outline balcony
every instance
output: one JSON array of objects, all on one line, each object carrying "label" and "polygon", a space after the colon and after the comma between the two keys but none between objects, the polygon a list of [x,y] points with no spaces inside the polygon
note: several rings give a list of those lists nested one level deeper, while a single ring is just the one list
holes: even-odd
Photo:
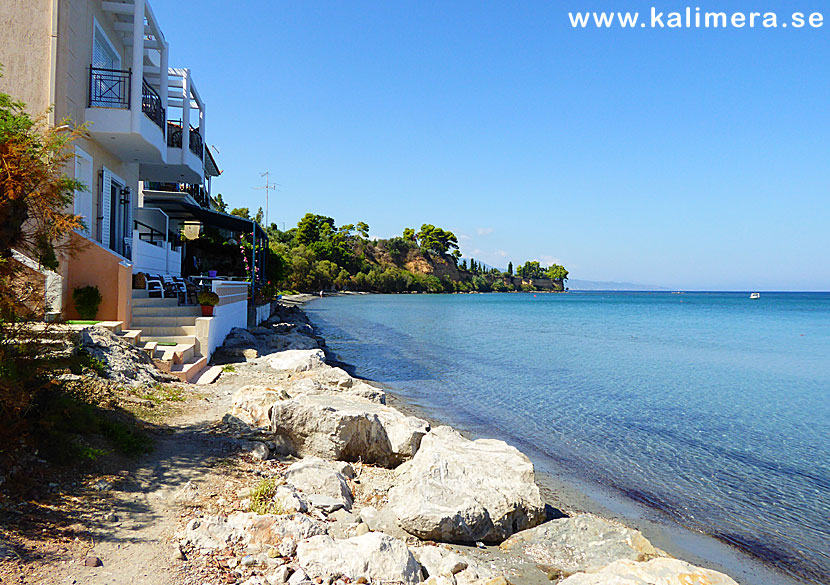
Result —
[{"label": "balcony", "polygon": [[142,164],[139,171],[139,177],[143,181],[199,184],[205,181],[205,152],[204,139],[205,118],[204,105],[193,81],[190,70],[184,69],[169,68],[167,90],[169,114],[166,123],[166,160],[163,164],[146,163]]},{"label": "balcony", "polygon": [[85,115],[86,122],[90,124],[90,134],[107,149],[124,161],[143,163],[162,163],[166,154],[164,141],[165,111],[159,94],[146,79],[141,78],[141,112],[134,111],[132,100],[132,88],[138,77],[129,70],[119,70],[90,67],[89,74],[89,100]]}]

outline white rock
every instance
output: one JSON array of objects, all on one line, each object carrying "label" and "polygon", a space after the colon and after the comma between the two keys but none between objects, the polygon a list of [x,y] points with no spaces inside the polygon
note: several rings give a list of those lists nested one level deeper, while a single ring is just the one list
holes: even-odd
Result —
[{"label": "white rock", "polygon": [[192,519],[186,526],[183,536],[184,543],[188,543],[199,549],[211,549],[222,548],[231,543],[238,543],[242,545],[257,544],[278,544],[284,538],[289,536],[297,540],[328,533],[325,524],[300,514],[284,515],[258,515],[254,513],[236,513],[227,517],[221,516],[210,516]]},{"label": "white rock", "polygon": [[342,461],[335,461],[331,462],[331,466],[338,472],[344,476],[349,479],[354,479],[356,474],[354,468],[350,463]]},{"label": "white rock", "polygon": [[268,428],[271,423],[273,405],[281,400],[289,398],[283,389],[275,388],[270,388],[262,386],[253,386],[249,385],[241,388],[233,394],[232,404],[229,414],[251,427]]},{"label": "white rock", "polygon": [[398,482],[388,493],[389,506],[404,530],[422,539],[450,542],[500,542],[515,532],[535,526],[544,520],[544,504],[534,478],[533,465],[525,455],[502,441],[484,439],[469,441],[449,427],[438,427],[425,436],[415,457],[400,468]]},{"label": "white rock", "polygon": [[273,410],[273,429],[277,436],[288,437],[298,455],[314,455],[333,460],[357,460],[392,467],[409,458],[417,451],[422,437],[430,429],[427,422],[413,417],[409,417],[387,406],[341,396],[304,395],[275,404]]},{"label": "white rock", "polygon": [[421,581],[421,567],[403,542],[381,533],[369,533],[362,536],[341,540],[335,540],[327,536],[314,537],[298,544],[297,557],[300,565],[309,575],[322,577],[345,576],[353,580],[363,577],[373,582],[401,582],[407,585],[414,585]]},{"label": "white rock", "polygon": [[283,371],[298,372],[311,370],[325,364],[325,355],[323,351],[319,349],[293,349],[275,353],[270,356],[269,364],[272,369]]},{"label": "white rock", "polygon": [[304,493],[311,503],[317,507],[330,506],[331,502],[324,504],[318,497],[319,506],[313,499],[314,495],[326,496],[333,499],[346,509],[350,509],[353,501],[352,495],[344,476],[333,468],[331,464],[317,457],[308,457],[291,465],[285,472],[286,481]]},{"label": "white rock", "polygon": [[452,551],[446,550],[438,546],[425,546],[410,549],[418,561],[426,570],[430,576],[447,575],[454,575],[468,568],[468,563],[461,555]]},{"label": "white rock", "polygon": [[184,503],[193,502],[197,499],[199,492],[198,487],[190,479],[188,482],[173,493],[171,499],[176,502]]},{"label": "white rock", "polygon": [[282,386],[290,397],[309,394],[328,395],[342,395],[359,398],[382,404],[386,403],[386,396],[384,391],[369,384],[350,377],[343,369],[326,366],[321,366],[310,371],[298,373],[306,377],[294,378],[283,382]]},{"label": "white rock", "polygon": [[266,581],[271,585],[281,585],[287,582],[293,570],[287,565],[282,565],[275,570],[270,576],[266,577]]},{"label": "white rock", "polygon": [[308,503],[305,497],[291,485],[280,485],[275,488],[275,492],[272,499],[284,513],[305,512],[308,510]]},{"label": "white rock", "polygon": [[248,447],[249,452],[253,458],[262,461],[264,461],[268,459],[270,455],[270,451],[268,446],[264,443],[259,441],[253,441]]},{"label": "white rock", "polygon": [[556,519],[531,529],[517,533],[501,544],[501,550],[521,553],[542,569],[565,577],[578,572],[594,572],[614,561],[623,559],[642,561],[657,556],[657,551],[641,533],[617,522],[586,514],[581,514],[573,517]]},{"label": "white rock", "polygon": [[287,581],[288,585],[299,585],[308,579],[306,573],[302,569],[298,569],[293,572]]},{"label": "white rock", "polygon": [[284,539],[283,539],[278,548],[280,556],[287,557],[294,555],[297,546],[295,540],[289,537]]},{"label": "white rock", "polygon": [[329,496],[318,494],[308,494],[308,501],[310,506],[328,515],[338,510],[346,510],[346,505],[343,500]]},{"label": "white rock", "polygon": [[621,560],[614,562],[595,573],[578,573],[561,581],[561,585],[738,585],[735,581],[726,575],[718,572],[698,567],[676,559],[658,558],[645,562],[639,562],[628,560]]}]

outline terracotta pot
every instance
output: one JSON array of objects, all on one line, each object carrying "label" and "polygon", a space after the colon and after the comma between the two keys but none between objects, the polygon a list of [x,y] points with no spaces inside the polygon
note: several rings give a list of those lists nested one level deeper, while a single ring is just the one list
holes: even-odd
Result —
[{"label": "terracotta pot", "polygon": [[214,310],[214,306],[210,305],[201,305],[201,308],[202,316],[207,317],[213,316]]}]

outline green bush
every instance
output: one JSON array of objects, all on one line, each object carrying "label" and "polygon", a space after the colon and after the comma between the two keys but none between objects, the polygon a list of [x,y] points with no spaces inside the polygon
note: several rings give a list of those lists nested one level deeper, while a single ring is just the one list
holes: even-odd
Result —
[{"label": "green bush", "polygon": [[214,306],[218,305],[219,301],[219,296],[215,293],[211,291],[203,291],[198,294],[197,299],[200,305],[207,306]]},{"label": "green bush", "polygon": [[78,287],[74,289],[72,294],[74,303],[77,310],[82,319],[92,320],[96,318],[100,304],[103,301],[99,289],[95,286],[88,285],[83,287]]}]

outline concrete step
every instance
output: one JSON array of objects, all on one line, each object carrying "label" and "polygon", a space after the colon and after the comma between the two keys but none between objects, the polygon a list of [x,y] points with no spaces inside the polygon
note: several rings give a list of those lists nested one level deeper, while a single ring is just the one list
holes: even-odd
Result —
[{"label": "concrete step", "polygon": [[156,353],[157,355],[161,350],[161,355],[160,359],[164,361],[169,361],[175,364],[180,364],[187,363],[195,354],[195,344],[180,343],[175,346],[157,346]]},{"label": "concrete step", "polygon": [[157,342],[153,341],[147,341],[145,340],[141,348],[144,352],[148,354],[148,356],[152,358],[156,352]]},{"label": "concrete step", "polygon": [[142,331],[139,329],[132,329],[128,330],[122,330],[119,336],[126,341],[134,345],[140,345]]},{"label": "concrete step", "polygon": [[170,373],[178,377],[183,381],[188,382],[192,382],[207,365],[207,359],[202,356],[195,356],[183,364],[178,364],[171,366]]},{"label": "concrete step", "polygon": [[122,329],[123,325],[123,321],[101,321],[94,326],[105,328],[116,334],[120,333]]},{"label": "concrete step", "polygon": [[178,306],[178,298],[165,298],[155,297],[145,298],[132,296],[132,307],[173,307]]},{"label": "concrete step", "polygon": [[149,327],[141,326],[142,333],[142,337],[149,340],[159,341],[158,337],[168,337],[195,336],[196,330],[196,325],[186,325],[184,326],[157,326]]},{"label": "concrete step", "polygon": [[[194,335],[185,335],[163,336],[154,336],[146,335],[142,330],[142,339],[147,342],[162,343],[191,344],[195,344],[196,340]],[[166,346],[158,346],[158,348],[162,348]]]},{"label": "concrete step", "polygon": [[170,306],[165,305],[163,306],[134,306],[132,311],[133,319],[135,319],[146,316],[188,316],[193,318],[201,316],[201,310],[199,306],[188,305]]},{"label": "concrete step", "polygon": [[134,300],[137,299],[143,299],[150,298],[149,295],[149,291],[144,289],[133,289],[132,292],[132,297]]},{"label": "concrete step", "polygon": [[178,326],[195,325],[195,316],[189,315],[142,315],[133,317],[132,327],[140,329],[159,327],[171,327]]},{"label": "concrete step", "polygon": [[203,385],[210,384],[217,380],[222,372],[222,366],[207,366],[198,373],[192,380],[193,383]]}]

